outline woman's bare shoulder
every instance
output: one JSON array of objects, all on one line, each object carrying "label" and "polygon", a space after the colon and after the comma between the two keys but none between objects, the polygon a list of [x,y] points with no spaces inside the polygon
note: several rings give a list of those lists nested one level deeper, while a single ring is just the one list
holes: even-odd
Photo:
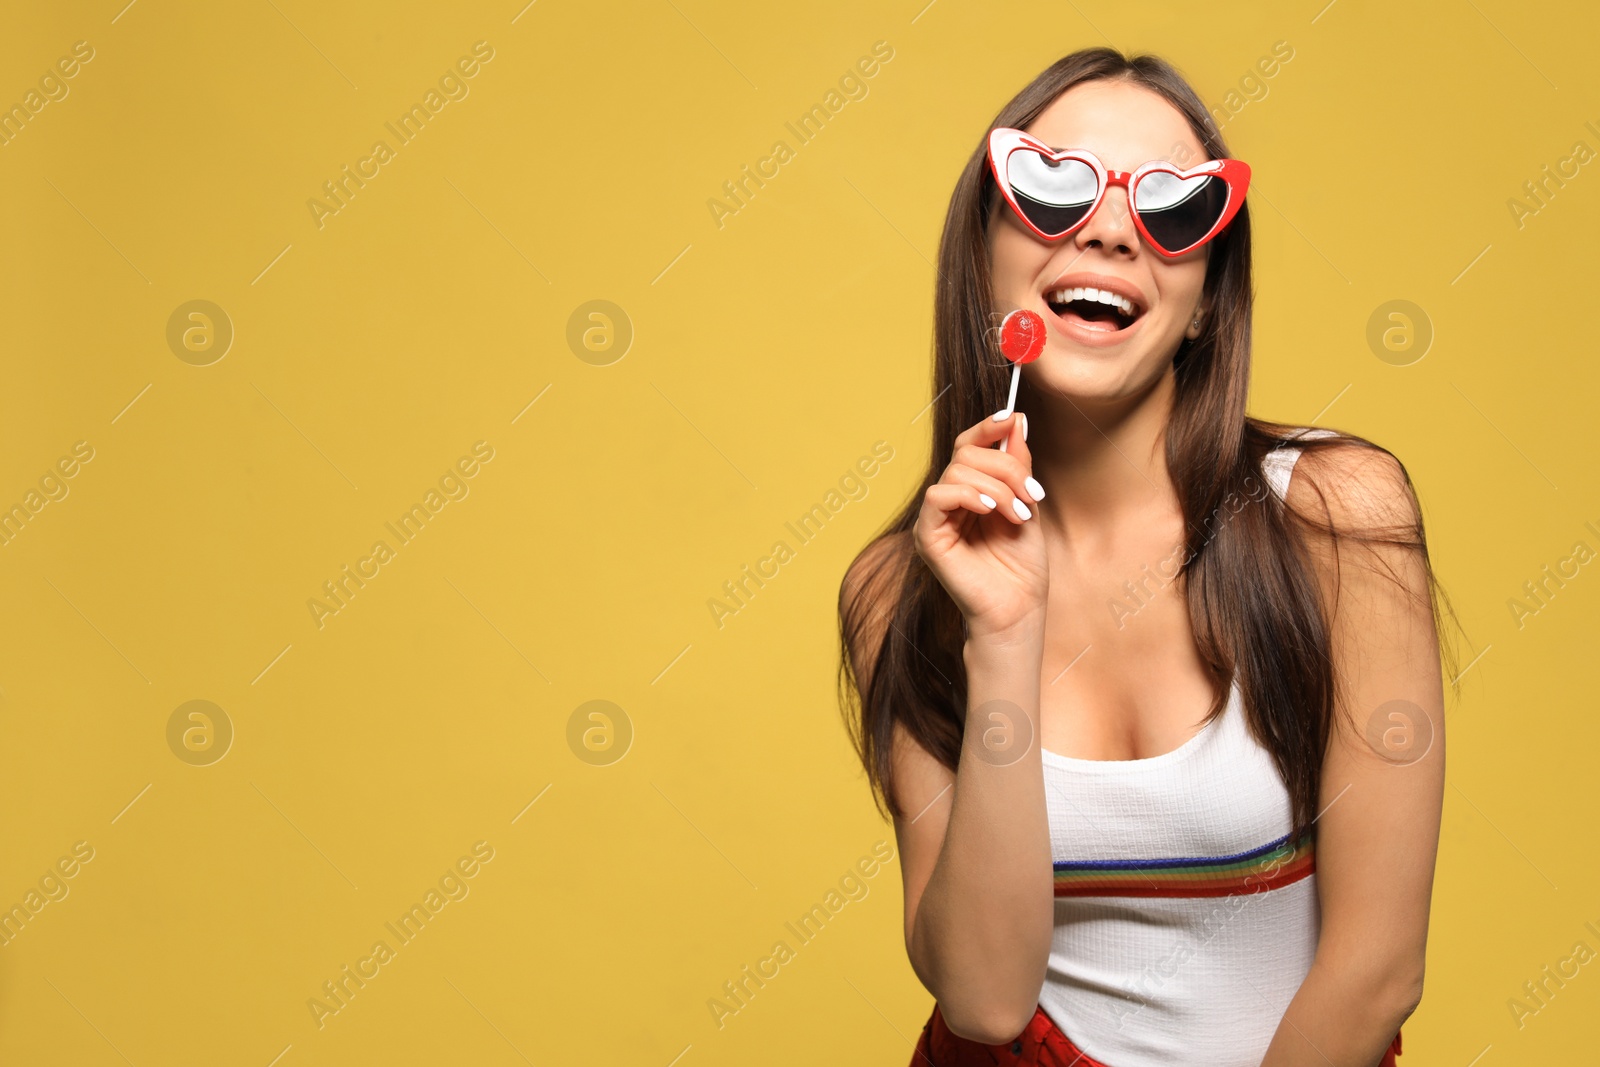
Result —
[{"label": "woman's bare shoulder", "polygon": [[1373,534],[1415,531],[1421,520],[1417,497],[1405,466],[1391,451],[1363,438],[1329,432],[1313,438],[1307,435],[1293,443],[1302,451],[1295,462],[1284,501],[1297,512],[1333,526],[1338,533]]},{"label": "woman's bare shoulder", "polygon": [[875,539],[860,551],[847,569],[840,587],[840,608],[850,610],[864,605],[864,600],[876,601],[892,589],[898,590],[913,552],[910,531],[890,531]]},{"label": "woman's bare shoulder", "polygon": [[852,670],[863,689],[870,684],[871,668],[878,660],[913,551],[909,531],[887,533],[868,544],[850,565],[841,583],[838,606],[841,631],[850,656]]}]

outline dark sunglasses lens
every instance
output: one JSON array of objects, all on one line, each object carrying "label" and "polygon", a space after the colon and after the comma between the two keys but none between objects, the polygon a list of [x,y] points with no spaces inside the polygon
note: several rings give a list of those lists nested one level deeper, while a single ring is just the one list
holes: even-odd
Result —
[{"label": "dark sunglasses lens", "polygon": [[1228,183],[1212,174],[1180,178],[1170,173],[1157,171],[1144,176],[1136,187],[1134,201],[1136,210],[1150,236],[1166,251],[1175,252],[1188,248],[1206,235],[1221,217],[1226,207],[1228,195]]},{"label": "dark sunglasses lens", "polygon": [[1077,160],[1051,161],[1031,149],[1011,152],[1006,165],[1008,182],[1021,213],[1032,225],[1046,234],[1060,235],[1080,224],[1093,204],[1098,190],[1097,175],[1089,165]]}]

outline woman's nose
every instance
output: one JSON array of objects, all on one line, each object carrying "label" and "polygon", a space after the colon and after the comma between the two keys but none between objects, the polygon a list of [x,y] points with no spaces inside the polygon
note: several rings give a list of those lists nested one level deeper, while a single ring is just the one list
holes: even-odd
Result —
[{"label": "woman's nose", "polygon": [[1126,188],[1115,186],[1108,190],[1093,214],[1074,237],[1080,249],[1086,248],[1097,242],[1103,247],[1119,250],[1134,251],[1138,246],[1138,232],[1131,216]]}]

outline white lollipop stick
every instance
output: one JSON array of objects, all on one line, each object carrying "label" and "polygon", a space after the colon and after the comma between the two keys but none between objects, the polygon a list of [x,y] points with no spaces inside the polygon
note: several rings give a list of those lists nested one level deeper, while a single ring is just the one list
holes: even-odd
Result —
[{"label": "white lollipop stick", "polygon": [[[1007,418],[1014,412],[1020,376],[1020,363],[1014,363],[1011,379],[1008,399],[1006,408],[1004,410]],[[999,450],[1006,453],[1010,434],[1000,442]]]}]

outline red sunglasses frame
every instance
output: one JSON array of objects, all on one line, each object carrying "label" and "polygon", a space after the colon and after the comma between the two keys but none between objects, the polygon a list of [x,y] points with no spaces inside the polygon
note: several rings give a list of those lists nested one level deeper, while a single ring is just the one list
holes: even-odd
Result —
[{"label": "red sunglasses frame", "polygon": [[[1159,254],[1167,258],[1177,258],[1205,244],[1225,229],[1243,205],[1251,174],[1249,165],[1238,159],[1209,160],[1186,170],[1164,160],[1151,160],[1131,172],[1110,170],[1090,151],[1077,149],[1054,150],[1023,131],[999,126],[991,131],[988,138],[988,158],[991,172],[1001,193],[1015,214],[1029,230],[1046,241],[1059,241],[1086,225],[1101,205],[1109,189],[1115,186],[1125,189],[1133,221],[1145,242]],[[1151,173],[1167,173],[1183,179],[1204,175],[1219,177],[1227,187],[1228,199],[1218,220],[1208,232],[1196,241],[1177,251],[1168,250],[1153,237],[1145,226],[1135,205],[1134,191],[1139,181]],[[1097,178],[1097,194],[1081,221],[1065,230],[1052,234],[1039,229],[1023,212],[1005,175],[1008,159],[1016,151],[1032,151],[1052,162],[1075,160],[1090,166]]]}]

